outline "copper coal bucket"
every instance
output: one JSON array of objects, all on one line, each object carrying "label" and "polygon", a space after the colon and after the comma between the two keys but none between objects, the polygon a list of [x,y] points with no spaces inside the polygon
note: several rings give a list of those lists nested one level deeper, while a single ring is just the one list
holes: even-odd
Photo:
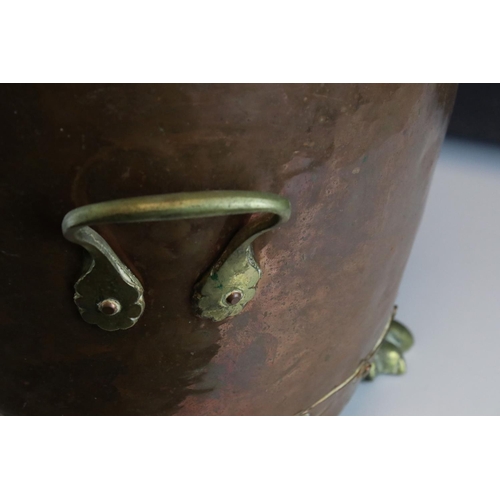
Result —
[{"label": "copper coal bucket", "polygon": [[424,84],[381,85],[328,84],[82,85],[0,85],[2,114],[1,155],[2,246],[0,256],[3,284],[0,305],[0,414],[29,415],[338,415],[360,380],[382,373],[403,373],[405,366],[402,354],[411,344],[410,332],[393,318],[395,296],[416,232],[455,95],[454,85]]}]

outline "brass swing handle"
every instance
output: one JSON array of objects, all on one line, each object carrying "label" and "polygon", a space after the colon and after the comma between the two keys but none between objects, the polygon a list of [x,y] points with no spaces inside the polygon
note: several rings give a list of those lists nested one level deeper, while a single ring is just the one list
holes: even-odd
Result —
[{"label": "brass swing handle", "polygon": [[249,221],[232,239],[227,247],[208,272],[203,275],[195,286],[193,297],[198,315],[217,321],[238,314],[254,295],[261,271],[253,256],[252,243],[256,237],[290,218],[291,206],[287,199],[271,193],[244,191],[207,191],[203,192],[180,193],[130,198],[87,205],[68,212],[62,221],[62,231],[65,238],[85,248],[89,254],[83,274],[75,285],[74,300],[84,320],[101,328],[110,331],[129,328],[134,325],[142,314],[145,306],[142,285],[136,277],[123,263],[103,238],[88,226],[102,224],[173,220],[258,213],[269,214]]}]

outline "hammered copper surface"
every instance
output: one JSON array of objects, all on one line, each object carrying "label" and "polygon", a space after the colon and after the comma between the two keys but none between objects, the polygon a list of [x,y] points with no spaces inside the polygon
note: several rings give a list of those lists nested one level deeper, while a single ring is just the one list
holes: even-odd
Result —
[{"label": "hammered copper surface", "polygon": [[[351,375],[376,342],[392,310],[398,286],[419,223],[432,171],[444,134],[455,91],[453,85],[250,85],[0,85],[1,128],[0,143],[2,208],[0,262],[3,279],[0,304],[0,412],[7,414],[46,415],[290,415],[304,410]],[[82,268],[83,252],[62,237],[60,225],[65,212],[84,204],[139,195],[226,189],[269,191],[290,198],[293,209],[291,221],[256,241],[255,250],[263,272],[256,296],[241,315],[217,324],[193,316],[190,299],[194,283],[246,219],[242,217],[108,226],[97,229],[144,284],[146,305],[144,316],[130,330],[108,333],[83,322],[73,302],[73,285]],[[354,387],[354,382],[322,406],[321,413],[338,414]]]}]

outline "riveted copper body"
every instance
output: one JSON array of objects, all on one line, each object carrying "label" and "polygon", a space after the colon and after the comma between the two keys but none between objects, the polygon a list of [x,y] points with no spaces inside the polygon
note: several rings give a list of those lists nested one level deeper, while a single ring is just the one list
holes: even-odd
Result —
[{"label": "riveted copper body", "polygon": [[[0,304],[0,412],[5,414],[52,415],[290,415],[300,413],[351,376],[376,343],[392,310],[398,285],[414,239],[455,94],[452,85],[299,85],[0,85],[1,128],[0,141],[2,215],[0,261],[3,283]],[[275,193],[290,199],[293,210],[290,221],[255,241],[254,250],[263,272],[255,298],[239,315],[218,323],[196,317],[191,306],[192,287],[248,217],[244,216],[96,227],[141,282],[147,306],[141,320],[127,331],[105,332],[82,321],[72,301],[72,287],[81,270],[81,249],[62,238],[59,223],[69,210],[86,204],[136,196],[206,190],[251,190]],[[361,377],[356,377],[314,410],[312,414],[338,414]]]}]

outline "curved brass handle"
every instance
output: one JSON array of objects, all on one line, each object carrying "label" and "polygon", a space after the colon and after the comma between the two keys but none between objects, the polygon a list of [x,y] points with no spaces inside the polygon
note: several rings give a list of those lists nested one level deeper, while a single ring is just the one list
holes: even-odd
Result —
[{"label": "curved brass handle", "polygon": [[199,315],[217,321],[238,314],[253,297],[261,271],[253,256],[252,243],[255,238],[289,218],[291,210],[289,200],[275,194],[249,191],[207,191],[203,192],[181,193],[140,197],[110,201],[88,205],[70,211],[63,219],[62,230],[65,238],[84,247],[90,254],[84,272],[75,285],[75,302],[84,320],[101,328],[110,331],[129,328],[134,325],[142,314],[145,306],[142,285],[132,272],[126,267],[103,238],[88,225],[170,220],[256,213],[266,213],[271,215],[252,220],[235,235],[228,246],[206,274],[202,276],[196,285],[193,298]]}]

